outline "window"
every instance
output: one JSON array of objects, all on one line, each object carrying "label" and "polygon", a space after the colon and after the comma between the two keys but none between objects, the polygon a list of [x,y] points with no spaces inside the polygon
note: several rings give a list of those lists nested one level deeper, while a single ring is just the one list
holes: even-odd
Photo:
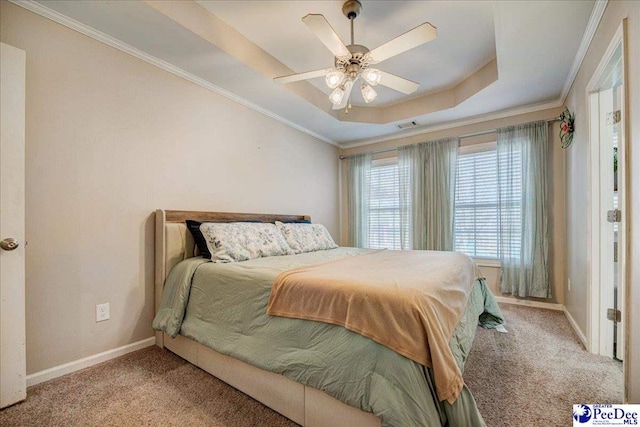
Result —
[{"label": "window", "polygon": [[[459,149],[456,170],[455,206],[454,217],[454,251],[462,252],[476,258],[500,259],[499,235],[500,227],[498,196],[498,159],[495,142],[463,147]],[[370,171],[370,191],[368,209],[369,231],[369,248],[402,249],[402,236],[409,237],[408,220],[402,225],[397,157],[373,161]],[[513,174],[506,170],[511,178],[512,188],[502,206],[503,230],[510,228],[514,230],[502,244],[510,245],[512,254],[519,252],[520,242],[520,203],[522,187],[518,173]],[[403,225],[405,233],[401,233]]]},{"label": "window", "polygon": [[370,173],[370,192],[368,213],[369,217],[369,247],[376,249],[401,249],[401,234],[398,167],[397,158],[373,161]]},{"label": "window", "polygon": [[499,223],[498,210],[497,154],[494,142],[470,147],[461,147],[457,160],[454,225],[454,250],[479,258],[499,258],[498,239]]}]

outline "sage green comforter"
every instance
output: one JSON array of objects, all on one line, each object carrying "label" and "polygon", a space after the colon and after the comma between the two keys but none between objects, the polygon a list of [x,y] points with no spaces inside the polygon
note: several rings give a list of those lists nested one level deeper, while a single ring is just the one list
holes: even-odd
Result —
[{"label": "sage green comforter", "polygon": [[[175,337],[179,333],[224,354],[269,371],[279,373],[293,380],[318,389],[348,404],[381,417],[383,426],[483,426],[484,422],[466,385],[456,403],[437,402],[431,370],[367,338],[338,326],[311,321],[267,316],[266,308],[274,278],[282,271],[359,254],[367,250],[352,248],[338,248],[304,254],[254,259],[236,263],[221,264],[198,258],[185,260],[172,269],[166,281],[161,307],[154,320],[153,327]],[[469,298],[469,303],[448,344],[462,372],[479,322],[484,327],[492,327],[503,322],[499,308],[483,280],[478,280]]]}]

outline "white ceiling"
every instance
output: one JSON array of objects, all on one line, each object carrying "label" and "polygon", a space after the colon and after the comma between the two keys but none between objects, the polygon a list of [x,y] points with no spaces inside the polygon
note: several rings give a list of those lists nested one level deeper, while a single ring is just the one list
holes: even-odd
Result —
[{"label": "white ceiling", "polygon": [[[355,42],[372,49],[424,22],[429,22],[438,29],[438,39],[381,63],[378,68],[420,83],[419,91],[409,97],[380,86],[376,87],[379,97],[367,107],[383,107],[452,88],[497,57],[498,80],[454,107],[397,121],[402,122],[415,120],[426,129],[431,127],[521,107],[560,105],[571,81],[580,46],[594,6],[595,0],[569,1],[362,1],[363,9],[355,24]],[[330,100],[314,105],[237,58],[217,46],[148,4],[137,0],[113,1],[87,0],[38,0],[18,3],[84,32],[110,40],[119,47],[229,96],[243,103],[328,141],[344,146],[399,133],[396,123],[378,124],[343,122],[331,112]],[[342,1],[221,1],[199,0],[194,5],[201,14],[212,13],[294,72],[308,71],[333,66],[333,56],[300,20],[307,13],[323,14],[345,43],[349,45],[349,23],[341,11]],[[329,94],[322,77],[308,81],[318,90]],[[362,104],[359,92],[353,99],[353,105]]]}]

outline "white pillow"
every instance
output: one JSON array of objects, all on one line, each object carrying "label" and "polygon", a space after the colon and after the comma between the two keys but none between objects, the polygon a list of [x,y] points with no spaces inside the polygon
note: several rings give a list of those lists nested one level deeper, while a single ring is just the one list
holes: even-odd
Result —
[{"label": "white pillow", "polygon": [[286,241],[275,225],[271,223],[235,223],[202,223],[199,228],[205,239],[213,262],[231,262],[242,261],[262,257],[285,255],[293,254]]},{"label": "white pillow", "polygon": [[289,246],[296,254],[321,250],[333,249],[338,247],[325,227],[321,224],[289,223],[284,223],[276,221],[276,225],[284,237]]}]

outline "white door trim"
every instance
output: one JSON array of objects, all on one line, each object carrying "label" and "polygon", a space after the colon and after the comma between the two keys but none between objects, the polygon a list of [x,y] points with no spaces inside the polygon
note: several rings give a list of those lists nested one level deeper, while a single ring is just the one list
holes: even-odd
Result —
[{"label": "white door trim", "polygon": [[[585,90],[585,94],[589,132],[588,159],[588,228],[587,232],[588,246],[587,262],[589,271],[588,280],[588,324],[587,328],[588,350],[593,353],[600,353],[602,348],[606,348],[601,341],[602,329],[605,320],[602,304],[604,300],[601,294],[601,276],[600,257],[602,256],[600,212],[602,204],[600,190],[601,177],[600,152],[600,127],[592,125],[599,123],[598,117],[599,109],[598,92],[609,71],[608,67],[617,49],[621,46],[624,90],[622,94],[622,122],[621,133],[625,141],[629,141],[625,117],[627,97],[625,92],[628,90],[626,65],[627,61],[625,40],[626,32],[626,19],[624,19],[618,28]],[[626,246],[629,242],[626,224],[628,216],[625,203],[627,189],[619,186],[619,208],[622,212],[622,221],[619,225],[619,236],[624,244],[618,245],[619,270],[626,273],[619,275],[620,284],[617,291],[625,295],[628,291],[627,271],[625,263],[627,250]],[[626,303],[620,308],[623,312],[622,325],[626,342],[628,337],[628,323],[627,318],[629,307]],[[624,161],[618,162],[618,179],[624,183],[626,175]],[[626,156],[624,143],[618,149],[619,159]],[[626,384],[628,376],[626,363],[624,363],[625,379]],[[603,254],[609,259],[613,260],[613,254]],[[627,352],[625,359],[629,358]]]}]

